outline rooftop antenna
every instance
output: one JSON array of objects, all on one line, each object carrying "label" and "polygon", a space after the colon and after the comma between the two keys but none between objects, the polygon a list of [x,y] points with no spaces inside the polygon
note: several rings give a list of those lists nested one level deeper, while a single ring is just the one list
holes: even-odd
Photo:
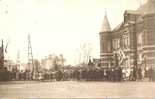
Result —
[{"label": "rooftop antenna", "polygon": [[139,0],[139,5],[141,8],[142,4],[142,0]]},{"label": "rooftop antenna", "polygon": [[104,9],[105,17],[107,14],[107,12],[105,7]]}]

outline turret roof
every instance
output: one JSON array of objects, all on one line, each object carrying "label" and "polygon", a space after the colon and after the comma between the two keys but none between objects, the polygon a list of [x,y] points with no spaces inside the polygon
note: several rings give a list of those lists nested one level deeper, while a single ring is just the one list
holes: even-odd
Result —
[{"label": "turret roof", "polygon": [[107,32],[111,31],[111,28],[106,14],[105,13],[103,24],[102,25],[100,33],[101,32]]}]

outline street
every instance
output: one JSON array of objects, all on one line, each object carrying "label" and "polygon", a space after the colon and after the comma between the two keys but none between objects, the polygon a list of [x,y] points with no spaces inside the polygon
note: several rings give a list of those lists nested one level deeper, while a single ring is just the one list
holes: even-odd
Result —
[{"label": "street", "polygon": [[155,91],[155,87],[153,82],[122,82],[118,83],[106,82],[84,82],[70,81],[50,82],[43,82],[25,81],[27,82],[21,81],[13,81],[11,82],[6,82],[0,83],[0,99],[3,98],[47,98],[130,98],[132,97],[141,98],[148,97],[144,99],[147,99],[155,97],[154,93]]}]

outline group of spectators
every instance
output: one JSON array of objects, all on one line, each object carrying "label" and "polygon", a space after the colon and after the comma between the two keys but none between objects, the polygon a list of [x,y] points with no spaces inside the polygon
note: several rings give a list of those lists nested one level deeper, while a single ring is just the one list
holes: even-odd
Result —
[{"label": "group of spectators", "polygon": [[5,81],[18,80],[32,80],[32,76],[31,78],[32,75],[33,74],[27,71],[9,71],[5,68],[4,68],[0,70],[0,81]]},{"label": "group of spectators", "polygon": [[127,81],[143,81],[144,79],[148,79],[150,81],[155,81],[155,70],[152,68],[149,69],[144,71],[140,68],[125,69],[120,67],[112,68],[104,69],[106,68],[93,68],[95,67],[87,68],[80,68],[74,67],[76,68],[64,69],[60,69],[56,71],[51,71],[53,72],[48,71],[44,73],[39,73],[39,75],[38,79],[41,80],[46,80],[63,81],[69,80],[86,81],[110,81],[114,82]]},{"label": "group of spectators", "polygon": [[120,67],[110,68],[92,67],[87,66],[83,67],[76,67],[64,68],[60,68],[56,70],[46,70],[37,72],[34,79],[34,76],[32,72],[25,70],[27,71],[17,71],[19,70],[13,71],[9,71],[5,68],[0,70],[0,81],[2,80],[6,81],[7,80],[31,80],[48,81],[67,81],[71,80],[82,81],[110,81],[114,82],[127,81],[142,81],[146,78],[148,78],[150,82],[151,81],[155,81],[155,70],[152,68],[149,69],[144,71],[140,68],[125,69]]},{"label": "group of spectators", "polygon": [[5,66],[3,69],[1,66],[0,69],[0,81],[8,81],[10,76],[10,73]]},{"label": "group of spectators", "polygon": [[122,79],[122,72],[121,68],[111,69],[92,68],[88,68],[84,69],[78,69],[80,70],[76,69],[73,73],[73,77],[78,80],[94,81],[121,81]]}]

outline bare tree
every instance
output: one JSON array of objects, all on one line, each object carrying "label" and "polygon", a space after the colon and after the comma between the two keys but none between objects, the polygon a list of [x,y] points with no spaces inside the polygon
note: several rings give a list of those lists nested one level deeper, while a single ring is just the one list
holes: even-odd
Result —
[{"label": "bare tree", "polygon": [[34,60],[34,65],[37,72],[41,69],[40,65],[41,67],[39,60],[35,59]]},{"label": "bare tree", "polygon": [[59,57],[62,65],[64,66],[64,64],[66,60],[67,59],[65,59],[63,54],[60,54]]},{"label": "bare tree", "polygon": [[79,53],[79,63],[82,64],[80,63],[84,64],[87,64],[91,55],[92,50],[91,43],[82,43],[84,44],[80,44]]}]

